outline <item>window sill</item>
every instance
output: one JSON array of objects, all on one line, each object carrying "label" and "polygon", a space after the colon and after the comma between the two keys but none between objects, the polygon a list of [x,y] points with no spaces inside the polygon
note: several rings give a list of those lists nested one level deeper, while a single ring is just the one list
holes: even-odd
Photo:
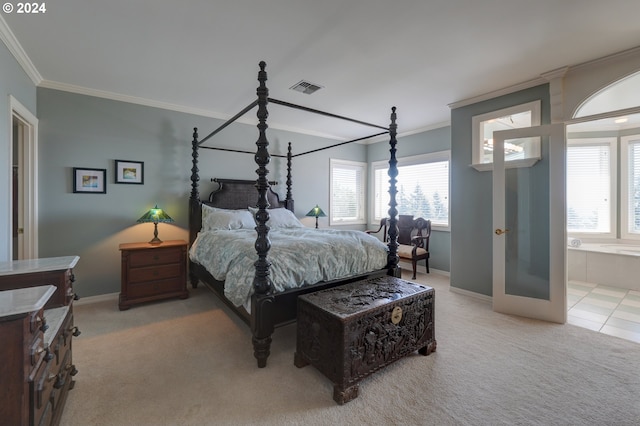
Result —
[{"label": "window sill", "polygon": [[[529,158],[520,160],[514,160],[505,162],[505,169],[520,168],[531,167],[542,158],[538,157],[533,157]],[[485,171],[489,171],[493,170],[493,163],[481,163],[477,164],[471,164],[470,166],[480,172]]]}]

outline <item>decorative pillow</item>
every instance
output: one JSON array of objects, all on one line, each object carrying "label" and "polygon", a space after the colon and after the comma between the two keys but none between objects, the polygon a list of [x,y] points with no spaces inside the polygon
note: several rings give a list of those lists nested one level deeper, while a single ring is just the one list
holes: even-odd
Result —
[{"label": "decorative pillow", "polygon": [[[269,219],[266,224],[271,228],[290,228],[305,227],[294,214],[294,213],[289,210],[285,208],[276,208],[272,209],[268,209],[269,215]],[[258,209],[253,207],[249,207],[249,210],[254,217],[258,210]]]},{"label": "decorative pillow", "polygon": [[226,229],[231,230],[244,228],[251,229],[255,228],[256,224],[254,218],[247,210],[233,210],[216,208],[202,204],[202,230],[207,231],[219,229]]}]

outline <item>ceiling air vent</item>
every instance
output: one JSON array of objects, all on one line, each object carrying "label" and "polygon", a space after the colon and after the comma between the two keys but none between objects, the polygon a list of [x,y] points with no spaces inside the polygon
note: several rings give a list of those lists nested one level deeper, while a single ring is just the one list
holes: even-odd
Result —
[{"label": "ceiling air vent", "polygon": [[306,94],[311,94],[324,87],[307,81],[301,80],[301,81],[290,87],[290,89]]}]

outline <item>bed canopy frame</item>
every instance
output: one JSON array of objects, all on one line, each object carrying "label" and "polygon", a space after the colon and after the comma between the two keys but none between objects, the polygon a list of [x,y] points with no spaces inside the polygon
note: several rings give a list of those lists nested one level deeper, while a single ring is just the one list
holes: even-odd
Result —
[{"label": "bed canopy frame", "polygon": [[[270,262],[268,254],[270,249],[269,228],[266,224],[269,219],[269,207],[275,202],[293,212],[292,182],[291,167],[293,158],[351,143],[389,134],[390,155],[388,172],[390,201],[389,206],[388,248],[387,263],[384,273],[400,278],[401,271],[398,264],[397,190],[397,170],[396,148],[397,140],[396,107],[391,107],[390,126],[386,127],[354,119],[271,98],[266,84],[267,78],[266,63],[262,60],[259,64],[257,98],[241,111],[203,138],[199,139],[198,128],[194,128],[192,146],[191,191],[189,205],[189,246],[193,244],[201,225],[201,205],[207,201],[201,201],[199,193],[198,148],[240,153],[253,154],[257,165],[255,185],[257,192],[257,211],[255,215],[257,236],[255,246],[258,259],[254,264],[255,274],[253,282],[254,291],[251,302],[251,315],[244,315],[222,296],[224,302],[252,327],[254,354],[258,362],[258,367],[265,367],[269,354],[272,334],[275,326],[295,320],[295,298],[300,294],[346,283],[363,277],[353,277],[347,280],[342,280],[302,287],[288,296],[288,304],[293,306],[293,314],[284,315],[276,311],[280,308],[270,277]],[[291,142],[289,142],[286,155],[270,153],[267,132],[268,103],[275,104],[383,130],[373,134],[296,154],[292,154]],[[257,106],[258,127],[259,134],[256,144],[257,148],[255,152],[202,145],[251,110]],[[278,196],[270,190],[276,182],[270,182],[267,177],[268,173],[267,166],[270,162],[271,157],[287,158],[286,199],[280,203]],[[215,193],[221,190],[225,183],[247,183],[247,181],[218,179],[211,179],[219,184],[219,188],[208,196],[208,202],[212,201]],[[190,271],[192,287],[196,288],[199,276]],[[191,264],[192,270],[197,269],[199,265]]]}]

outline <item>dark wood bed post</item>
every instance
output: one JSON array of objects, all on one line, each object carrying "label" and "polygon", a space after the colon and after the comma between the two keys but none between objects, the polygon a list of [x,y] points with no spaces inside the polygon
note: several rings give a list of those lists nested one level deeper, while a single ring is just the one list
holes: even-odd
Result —
[{"label": "dark wood bed post", "polygon": [[396,107],[392,107],[391,122],[389,129],[390,139],[389,143],[390,147],[390,156],[388,174],[390,178],[389,182],[390,184],[389,188],[390,200],[389,205],[390,207],[388,211],[389,215],[388,246],[388,275],[401,278],[401,269],[398,265],[399,259],[397,252],[398,246],[397,237],[398,237],[397,214],[398,214],[396,197],[397,193],[397,179],[398,174],[396,154],[396,146],[397,142],[396,137],[397,133],[396,114]]},{"label": "dark wood bed post", "polygon": [[[198,231],[201,227],[201,210],[198,184],[199,180],[198,157],[198,150],[199,146],[198,135],[198,129],[194,128],[193,134],[192,147],[191,189],[189,204],[189,248],[193,243],[197,235]],[[198,278],[194,273],[189,272],[192,288],[196,288],[198,284]],[[194,269],[190,267],[189,270],[191,271]]]},{"label": "dark wood bed post", "polygon": [[290,211],[294,212],[294,201],[292,195],[292,147],[291,142],[288,143],[287,160],[287,176],[286,183],[287,189],[285,203],[285,207]]},{"label": "dark wood bed post", "polygon": [[252,313],[251,317],[252,337],[254,352],[259,368],[265,367],[267,359],[270,353],[270,346],[274,329],[272,310],[274,299],[272,293],[273,288],[270,277],[270,263],[267,257],[271,244],[267,234],[269,229],[266,223],[269,218],[268,208],[269,204],[266,193],[269,188],[267,165],[271,162],[268,150],[269,143],[266,136],[268,112],[267,108],[268,98],[268,90],[266,86],[267,74],[265,70],[266,63],[261,61],[258,76],[259,85],[257,89],[258,103],[258,112],[257,110],[259,136],[256,143],[257,149],[255,156],[255,161],[258,165],[256,186],[259,194],[257,206],[256,221],[257,238],[255,244],[258,259],[254,264],[256,269],[253,283],[254,293],[252,297],[251,306]]}]

